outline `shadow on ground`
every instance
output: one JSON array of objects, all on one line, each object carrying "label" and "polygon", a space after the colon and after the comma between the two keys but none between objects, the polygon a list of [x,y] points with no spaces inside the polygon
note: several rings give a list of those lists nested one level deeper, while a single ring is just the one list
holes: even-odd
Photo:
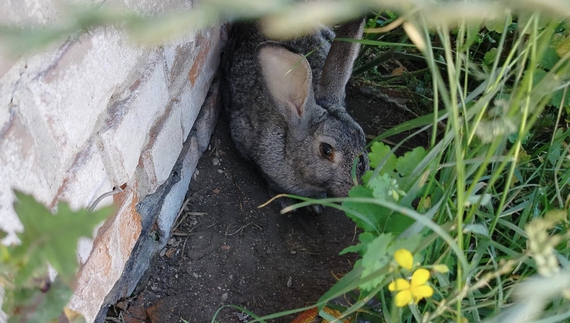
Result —
[{"label": "shadow on ground", "polygon": [[[340,276],[348,272],[356,259],[353,255],[337,255],[342,249],[357,242],[355,226],[343,213],[329,208],[322,216],[314,216],[301,211],[289,216],[280,214],[275,203],[260,209],[260,205],[269,199],[266,184],[253,167],[239,157],[230,139],[226,115],[222,113],[210,142],[210,146],[201,159],[191,184],[173,235],[150,269],[150,278],[140,293],[118,303],[115,308],[121,308],[124,322],[181,322],[200,323],[211,322],[217,310],[224,305],[232,304],[247,308],[259,316],[305,306],[312,304],[336,282],[335,275]],[[349,88],[347,102],[349,111],[363,127],[367,135],[373,137],[391,127],[411,118],[409,111],[354,88]],[[216,321],[224,323],[248,322],[247,317],[239,310],[228,307],[218,313]],[[294,314],[270,321],[284,323],[292,322]],[[426,141],[419,137],[412,147]]]}]

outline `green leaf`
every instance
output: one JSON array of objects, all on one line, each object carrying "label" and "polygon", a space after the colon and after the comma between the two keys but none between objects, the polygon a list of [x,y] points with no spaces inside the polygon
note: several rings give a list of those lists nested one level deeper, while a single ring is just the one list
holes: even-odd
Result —
[{"label": "green leaf", "polygon": [[343,255],[349,253],[359,253],[364,249],[364,245],[362,244],[356,244],[358,245],[354,245],[347,247],[340,252],[339,255]]},{"label": "green leaf", "polygon": [[[424,236],[420,234],[416,234],[406,238],[397,237],[399,238],[395,239],[388,249],[388,252],[392,257],[396,250],[404,248],[412,252],[418,248],[424,239]],[[420,261],[415,257],[418,256],[414,254],[415,261]]]},{"label": "green leaf", "polygon": [[557,53],[556,54],[556,49],[550,47],[546,49],[541,58],[541,62],[540,63],[542,67],[548,70],[552,69],[560,59]]},{"label": "green leaf", "polygon": [[356,245],[347,247],[338,254],[341,255],[351,252],[360,253],[362,254],[366,249],[366,247],[375,237],[372,233],[368,232],[364,232],[359,235],[359,239],[360,243]]},{"label": "green leaf", "polygon": [[[537,69],[533,71],[532,78],[533,86],[540,86],[544,89],[549,91],[552,89],[557,88],[560,84],[560,78],[553,73],[541,69]],[[548,104],[557,108],[562,104],[563,93],[564,89],[559,89],[553,93],[548,91],[547,94],[552,93],[552,98]],[[566,91],[568,92],[564,101],[563,105],[566,109],[570,108],[570,91]],[[539,82],[543,81],[544,79],[545,84],[538,85]]]},{"label": "green leaf", "polygon": [[370,180],[374,174],[374,172],[373,170],[369,170],[368,169],[362,177],[362,179],[363,183],[368,184]]},{"label": "green leaf", "polygon": [[493,65],[495,61],[498,57],[498,52],[497,48],[491,48],[490,50],[486,52],[483,58],[483,63],[488,66],[489,66]]},{"label": "green leaf", "polygon": [[479,44],[483,41],[480,35],[481,26],[483,21],[482,19],[477,21],[473,20],[470,20],[466,22],[466,28],[467,36],[462,48],[461,51],[467,50],[472,45],[475,43]]},{"label": "green leaf", "polygon": [[416,166],[420,164],[424,159],[426,157],[427,153],[423,147],[415,147],[412,151],[406,152],[403,156],[399,157],[395,166],[396,171],[403,177],[411,175]]},{"label": "green leaf", "polygon": [[[10,257],[10,253],[8,247],[3,245],[4,244],[0,243],[0,272],[2,272],[3,266],[1,266],[5,264],[9,261]],[[7,233],[3,231],[0,228],[0,240],[1,240],[7,236]]]},{"label": "green leaf", "polygon": [[489,237],[489,231],[486,225],[484,224],[478,223],[480,224],[469,224],[465,225],[463,231],[466,232],[470,232],[481,235],[485,237]]},{"label": "green leaf", "polygon": [[492,196],[489,194],[481,194],[483,195],[477,194],[473,194],[468,197],[463,203],[464,205],[468,207],[470,206],[478,203],[483,206],[487,205],[490,203]]},{"label": "green leaf", "polygon": [[567,53],[570,51],[570,36],[568,36],[558,43],[555,50],[557,54],[559,57],[563,57]]},{"label": "green leaf", "polygon": [[[521,141],[522,144],[525,145],[527,144],[534,134],[528,132],[526,133],[525,133],[524,137]],[[515,143],[518,138],[518,133],[511,133],[507,138],[511,143]]]},{"label": "green leaf", "polygon": [[[393,240],[393,236],[390,234],[381,234],[367,245],[366,251],[362,258],[361,264],[363,268],[361,278],[364,278],[388,264],[391,260],[387,252],[387,248]],[[360,288],[366,291],[370,291],[376,287],[383,281],[385,275],[379,275],[371,280],[360,285]]]},{"label": "green leaf", "polygon": [[92,213],[84,209],[72,211],[67,203],[58,203],[58,212],[54,215],[42,204],[36,201],[32,196],[16,191],[17,201],[14,207],[17,214],[24,227],[24,232],[17,235],[22,243],[14,248],[12,256],[23,264],[16,278],[16,285],[21,284],[37,273],[44,274],[46,263],[50,263],[64,281],[69,282],[74,279],[78,265],[76,256],[78,239],[82,237],[91,237],[95,226],[111,214],[113,207],[106,207]]},{"label": "green leaf", "polygon": [[359,235],[359,240],[362,244],[367,245],[373,241],[376,237],[376,236],[369,232],[364,232]]},{"label": "green leaf", "polygon": [[368,155],[370,163],[370,168],[376,169],[382,161],[384,163],[378,173],[382,174],[387,172],[391,172],[394,170],[397,159],[391,151],[390,147],[380,142],[375,142],[371,147],[371,151]]},{"label": "green leaf", "polygon": [[7,291],[6,303],[4,308],[9,316],[8,323],[17,323],[21,322],[34,323],[45,323],[60,316],[64,307],[69,301],[73,293],[72,289],[58,277],[50,285],[48,290],[43,292],[36,288],[22,288]]},{"label": "green leaf", "polygon": [[387,174],[382,174],[384,175],[374,177],[368,181],[368,186],[372,191],[373,196],[377,198],[382,198],[380,199],[395,201],[395,200],[390,198],[389,192],[391,187],[392,178]]},{"label": "green leaf", "polygon": [[[554,20],[552,16],[546,15],[536,15],[536,13],[530,10],[523,10],[518,14],[517,21],[519,28],[522,28],[528,24],[532,24],[536,23],[537,30],[541,30]],[[533,27],[526,30],[526,34],[530,34]],[[538,19],[537,21],[528,21],[534,19]]]},{"label": "green leaf", "polygon": [[[364,219],[351,212],[346,212],[347,216],[353,220],[356,224],[359,227],[366,231],[378,231],[377,226],[377,217],[381,212],[385,212],[385,208],[374,204],[361,203],[347,202],[343,202],[343,206],[358,213],[364,217]],[[366,187],[362,186],[354,186],[349,192],[349,197],[373,197],[372,190]]]},{"label": "green leaf", "polygon": [[394,212],[388,216],[387,216],[381,227],[381,232],[390,232],[395,234],[399,234],[403,232],[414,223],[414,220],[411,218],[403,215],[399,213]]},{"label": "green leaf", "polygon": [[570,108],[570,90],[567,90],[566,97],[564,98],[564,102],[562,105],[562,100],[564,95],[564,89],[560,89],[555,92],[554,93],[550,102],[551,105],[557,108],[561,105],[568,111]]},{"label": "green leaf", "polygon": [[488,30],[497,32],[498,33],[503,33],[509,25],[513,24],[512,23],[512,16],[509,15],[506,24],[505,23],[505,19],[501,18],[502,19],[491,19],[485,20],[485,26]]},{"label": "green leaf", "polygon": [[533,86],[535,86],[549,73],[544,70],[540,69],[537,69],[533,71]]},{"label": "green leaf", "polygon": [[[410,218],[402,215],[380,205],[368,203],[347,202],[343,202],[343,207],[355,211],[360,216],[357,216],[350,212],[346,212],[347,216],[353,220],[357,225],[359,227],[366,231],[377,232],[391,232],[397,234],[401,233],[411,225],[414,221]],[[357,197],[374,198],[373,191],[369,188],[361,186],[355,186],[349,192],[349,197]]]}]

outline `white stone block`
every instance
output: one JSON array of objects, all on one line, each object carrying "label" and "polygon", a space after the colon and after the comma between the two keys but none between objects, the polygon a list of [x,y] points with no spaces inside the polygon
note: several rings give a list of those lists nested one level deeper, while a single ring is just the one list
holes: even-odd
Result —
[{"label": "white stone block", "polygon": [[[142,54],[142,50],[126,45],[120,33],[112,28],[96,30],[92,35],[85,35],[68,47],[54,66],[28,84],[29,93],[17,93],[26,97],[19,97],[20,105],[18,109],[30,119],[38,114],[49,130],[49,135],[57,142],[60,158],[65,161],[70,160],[91,136],[93,131],[98,127],[97,123],[99,119],[104,117],[109,99],[117,87],[126,80]],[[36,137],[46,136],[46,133],[35,133]]]},{"label": "white stone block", "polygon": [[[67,200],[73,208],[86,207],[102,194],[123,183],[129,184],[126,191],[114,199],[121,204],[119,211],[100,228],[96,239],[81,239],[78,250],[82,267],[79,274],[77,288],[69,306],[83,313],[89,323],[93,321],[121,276],[141,233],[141,217],[136,210],[139,196],[143,196],[167,180],[199,112],[218,64],[219,54],[219,27],[185,34],[159,48],[149,49],[133,45],[122,32],[109,27],[96,29],[64,43],[56,43],[40,53],[30,54],[16,61],[0,60],[0,228],[10,233],[3,243],[17,242],[15,232],[23,229],[12,207],[14,198],[12,188],[28,192],[51,209],[59,200]],[[8,21],[17,23],[62,21],[69,18],[59,9],[57,0],[8,0],[0,3],[0,11],[8,16]],[[190,150],[186,153],[180,181],[174,185],[165,200],[157,221],[161,230],[169,230],[181,205],[199,156],[197,139],[192,137]],[[175,12],[193,7],[193,0],[110,0],[103,5],[122,4],[144,14]],[[94,3],[90,0],[71,0],[72,3]],[[108,197],[98,207],[111,203],[114,198]],[[133,176],[143,170],[149,178]]]},{"label": "white stone block", "polygon": [[[66,173],[60,192],[56,198],[61,201],[67,201],[72,209],[85,208],[89,207],[98,197],[105,193],[113,190],[113,185],[109,180],[101,157],[93,142],[90,142],[84,150],[77,154],[74,162],[71,167]],[[97,206],[97,208],[112,204],[112,197],[102,200]]]},{"label": "white stone block", "polygon": [[[176,107],[177,105],[181,112],[181,125],[180,125],[183,130],[183,137],[187,138],[197,117],[199,113],[200,107],[201,102],[200,101],[201,94],[195,93],[188,91],[182,93],[177,102],[173,103]],[[203,104],[203,98],[202,101]]]},{"label": "white stone block", "polygon": [[[113,185],[109,180],[101,156],[92,141],[86,148],[76,156],[75,161],[71,168],[66,173],[65,177],[56,200],[68,202],[72,209],[87,208],[98,198],[104,194],[113,190]],[[78,255],[81,263],[85,263],[92,250],[93,239],[89,238],[83,238],[79,240],[78,251]],[[97,205],[96,209],[113,204],[113,196],[108,196],[100,201]],[[93,236],[97,233],[98,227],[93,230]]]},{"label": "white stone block", "polygon": [[[0,229],[9,235],[2,240],[0,242],[5,245],[9,245],[14,244],[20,242],[16,235],[16,232],[23,232],[23,226],[13,210],[12,206],[14,201],[14,197],[7,183],[0,182]],[[1,171],[0,172],[0,176],[4,176]]]},{"label": "white stone block", "polygon": [[20,0],[5,0],[0,2],[0,12],[2,12],[2,19],[7,21],[4,23],[15,23],[19,24],[28,23],[46,23],[57,16],[57,12],[54,1],[48,0],[28,0],[24,1]]},{"label": "white stone block", "polygon": [[159,229],[163,232],[169,233],[184,200],[184,197],[187,191],[193,173],[199,160],[200,154],[198,147],[198,143],[195,137],[192,136],[189,149],[185,156],[181,170],[181,180],[173,186],[168,194],[165,198],[157,222]]},{"label": "white stone block", "polygon": [[7,319],[7,315],[1,310],[3,307],[3,301],[5,294],[5,292],[2,286],[0,286],[0,323],[6,323],[8,318]]},{"label": "white stone block", "polygon": [[68,306],[73,309],[82,312],[87,322],[92,322],[103,304],[105,298],[122,274],[129,256],[140,234],[141,226],[140,216],[136,211],[136,192],[128,191],[125,196],[124,202],[115,217],[109,219],[100,232],[94,249],[79,274],[78,281],[78,286]]},{"label": "white stone block", "polygon": [[172,74],[174,69],[176,69],[175,66],[190,66],[193,60],[189,59],[192,52],[194,50],[197,32],[191,32],[177,38],[174,41],[163,47],[165,62],[167,67],[167,71],[169,75],[169,79],[173,78]]},{"label": "white stone block", "polygon": [[153,125],[163,114],[168,100],[168,93],[162,59],[158,58],[152,64],[149,76],[140,79],[145,84],[140,84],[132,100],[118,106],[116,114],[121,116],[116,120],[120,123],[100,133],[103,146],[103,154],[107,157],[114,177],[114,182],[119,185],[129,181],[132,177],[139,162],[143,147],[147,144],[150,130]]},{"label": "white stone block", "polygon": [[0,179],[0,228],[7,232],[8,236],[2,241],[7,244],[18,241],[14,231],[21,231],[23,228],[15,213],[13,206],[15,197],[11,189],[19,190],[27,194],[33,194],[36,199],[46,205],[50,205],[57,192],[58,185],[53,182],[61,179],[62,175],[57,176],[56,170],[60,165],[57,159],[53,160],[41,153],[51,148],[44,146],[38,146],[29,128],[23,119],[18,115],[14,115],[4,130],[0,139]]},{"label": "white stone block", "polygon": [[145,169],[151,182],[157,186],[163,184],[168,178],[181,151],[184,140],[182,128],[180,126],[181,113],[180,106],[173,106],[170,113],[164,121],[152,143],[149,151],[143,153]]},{"label": "white stone block", "polygon": [[192,127],[206,96],[212,80],[216,73],[219,62],[220,38],[220,27],[213,27],[208,32],[203,40],[200,47],[200,51],[197,56],[204,55],[203,58],[196,58],[189,76],[190,82],[185,85],[190,87],[190,90],[182,93],[179,101],[182,106],[182,126],[184,130],[184,135],[187,136]]},{"label": "white stone block", "polygon": [[129,47],[123,39],[123,35],[112,28],[100,29],[92,34],[84,35],[71,44],[25,57],[11,67],[0,79],[0,118],[2,133],[0,141],[0,175],[2,179],[0,201],[3,208],[0,212],[0,226],[10,234],[4,242],[9,243],[16,241],[14,230],[21,230],[21,226],[12,208],[13,200],[12,188],[33,194],[35,198],[47,205],[51,205],[63,180],[64,172],[73,162],[75,154],[82,149],[90,138],[100,116],[106,109],[108,101],[116,86],[125,81],[143,50]]}]

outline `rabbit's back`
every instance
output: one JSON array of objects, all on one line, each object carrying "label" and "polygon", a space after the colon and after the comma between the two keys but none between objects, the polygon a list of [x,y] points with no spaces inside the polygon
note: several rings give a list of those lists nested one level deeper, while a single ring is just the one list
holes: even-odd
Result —
[{"label": "rabbit's back", "polygon": [[258,30],[255,23],[236,23],[232,28],[229,41],[226,47],[222,61],[222,93],[223,105],[230,120],[230,133],[238,151],[248,159],[256,159],[257,146],[265,144],[252,138],[267,138],[262,128],[257,125],[270,124],[275,122],[273,114],[263,112],[269,104],[268,99],[261,89],[264,85],[256,52],[257,45],[267,40]]}]

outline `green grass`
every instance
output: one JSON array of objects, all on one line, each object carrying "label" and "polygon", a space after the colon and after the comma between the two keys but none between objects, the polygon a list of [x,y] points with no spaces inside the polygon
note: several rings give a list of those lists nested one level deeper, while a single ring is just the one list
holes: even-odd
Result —
[{"label": "green grass", "polygon": [[[432,135],[428,150],[418,149],[398,158],[394,154],[395,149],[376,143],[369,154],[373,169],[364,177],[364,185],[353,188],[348,199],[328,199],[321,203],[344,210],[363,231],[357,246],[349,247],[346,251],[359,253],[363,259],[319,300],[320,306],[345,293],[360,290],[355,303],[344,312],[346,317],[364,316],[371,322],[561,322],[569,319],[570,272],[568,220],[570,167],[567,116],[570,106],[569,80],[570,34],[567,23],[535,14],[517,17],[506,16],[502,21],[461,21],[453,28],[443,23],[434,27],[418,12],[406,28],[423,55],[430,74],[422,81],[432,87],[431,113],[389,130],[377,140],[408,130],[431,131]],[[398,248],[406,248],[414,254],[415,268],[431,268],[432,276],[429,283],[434,290],[433,296],[402,308],[394,307],[394,293],[388,292],[388,285],[397,278],[410,277],[413,271],[400,268],[394,261],[393,254]],[[380,302],[382,311],[366,308],[372,298]],[[385,50],[388,42],[382,41],[375,44]],[[482,51],[486,38],[494,41]],[[317,202],[305,198],[301,206]],[[445,265],[443,271],[434,270],[434,265]],[[439,130],[438,123],[446,125],[444,131]],[[406,47],[400,46],[397,50],[406,53]],[[374,45],[374,40],[368,39],[365,44]]]}]

